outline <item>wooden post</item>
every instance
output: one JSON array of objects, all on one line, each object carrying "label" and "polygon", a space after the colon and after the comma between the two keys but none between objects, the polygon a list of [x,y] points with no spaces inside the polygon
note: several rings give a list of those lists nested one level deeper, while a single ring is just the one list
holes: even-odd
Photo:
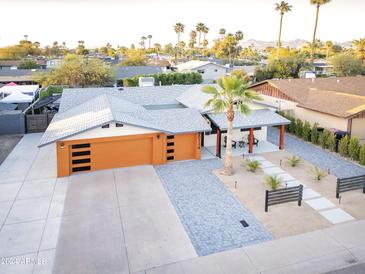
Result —
[{"label": "wooden post", "polygon": [[267,189],[265,192],[265,212],[268,212],[268,200],[269,192]]},{"label": "wooden post", "polygon": [[204,137],[205,133],[203,131],[201,134],[201,147],[204,147]]},{"label": "wooden post", "polygon": [[280,128],[280,138],[279,145],[279,149],[282,150],[284,149],[284,143],[285,129],[285,125],[281,125]]},{"label": "wooden post", "polygon": [[347,127],[347,131],[349,135],[349,138],[351,138],[352,128],[352,118],[351,118],[349,119],[348,120]]},{"label": "wooden post", "polygon": [[249,152],[250,154],[253,153],[253,146],[254,136],[254,132],[253,128],[250,128],[249,135]]},{"label": "wooden post", "polygon": [[221,158],[221,131],[218,127],[217,131],[217,135],[216,148],[216,156],[220,158]]}]

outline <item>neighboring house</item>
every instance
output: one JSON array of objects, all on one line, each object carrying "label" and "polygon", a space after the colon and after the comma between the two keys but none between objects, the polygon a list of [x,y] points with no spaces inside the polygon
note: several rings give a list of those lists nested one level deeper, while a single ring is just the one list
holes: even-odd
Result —
[{"label": "neighboring house", "polygon": [[25,59],[21,60],[8,60],[0,61],[0,70],[15,70],[19,68],[26,60],[32,60],[37,63],[40,67],[40,69],[46,69],[46,61],[42,59],[38,60],[39,59]]},{"label": "neighboring house", "polygon": [[330,76],[332,73],[333,75],[332,70],[333,66],[329,64],[327,60],[323,59],[316,59],[313,64],[314,70],[316,75],[319,76]]},{"label": "neighboring house", "polygon": [[116,76],[117,86],[122,86],[122,80],[125,78],[131,78],[137,76],[147,75],[156,74],[160,74],[166,72],[166,71],[167,70],[162,67],[158,66],[117,66],[116,69]]},{"label": "neighboring house", "polygon": [[0,88],[0,102],[3,103],[16,104],[20,110],[24,110],[31,104],[38,94],[40,89],[38,85],[6,85]]},{"label": "neighboring house", "polygon": [[[55,145],[57,153],[57,163],[58,177],[68,176],[81,171],[89,171],[138,165],[161,164],[172,161],[195,159],[200,159],[202,146],[217,145],[216,154],[220,158],[222,134],[225,135],[226,125],[224,120],[225,114],[220,116],[211,113],[203,107],[207,95],[201,91],[203,85],[178,85],[171,86],[130,87],[122,88],[92,88],[64,89],[62,96],[59,111],[55,116],[41,139],[39,146]],[[236,114],[237,119],[234,126],[240,140],[248,132],[255,133],[255,137],[266,139],[266,127],[274,125],[282,126],[281,148],[283,148],[284,125],[290,122],[278,114],[266,109],[254,111],[247,117]]]},{"label": "neighboring house", "polygon": [[218,79],[226,75],[228,71],[228,68],[222,65],[207,61],[192,60],[178,65],[176,66],[179,73],[180,72],[196,72],[201,74],[203,79],[204,84],[205,83],[212,83]]},{"label": "neighboring house", "polygon": [[357,77],[323,78],[311,79],[296,79],[268,80],[252,85],[251,88],[262,94],[263,101],[259,103],[281,110],[287,111],[296,117],[304,121],[308,121],[312,124],[318,122],[320,127],[332,128],[348,132],[350,135],[359,137],[361,139],[365,140],[365,77],[359,76]]},{"label": "neighboring house", "polygon": [[33,85],[37,84],[34,79],[36,74],[41,70],[27,69],[0,69],[0,84],[7,84],[12,82],[17,84],[20,85]]},{"label": "neighboring house", "polygon": [[62,59],[50,59],[46,61],[46,68],[49,69],[54,69],[59,67],[63,61]]}]

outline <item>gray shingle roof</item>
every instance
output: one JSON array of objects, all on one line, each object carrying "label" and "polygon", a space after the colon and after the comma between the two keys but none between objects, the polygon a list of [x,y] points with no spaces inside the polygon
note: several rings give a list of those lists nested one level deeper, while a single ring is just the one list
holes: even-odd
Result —
[{"label": "gray shingle roof", "polygon": [[[250,128],[266,126],[273,126],[286,124],[290,124],[290,121],[276,113],[268,109],[256,109],[258,110],[253,110],[246,116],[238,112],[235,112],[235,117],[233,123],[233,128]],[[207,116],[222,130],[227,130],[227,122],[226,113],[221,113],[217,114],[211,113]]]},{"label": "gray shingle roof", "polygon": [[116,79],[130,78],[135,76],[142,75],[159,74],[163,73],[163,69],[161,67],[157,66],[118,66],[116,69]]},{"label": "gray shingle roof", "polygon": [[133,103],[145,106],[160,105],[174,105],[181,104],[175,99],[190,89],[201,89],[203,85],[175,85],[173,86],[161,86],[139,87],[126,87],[121,90],[115,87],[109,88],[82,88],[64,89],[61,101],[60,112],[61,112],[83,103],[97,96],[104,94],[108,94],[116,96]]},{"label": "gray shingle roof", "polygon": [[119,97],[109,94],[101,94],[101,95],[66,110],[55,115],[51,123],[42,137],[39,146],[43,146],[103,125],[112,122],[117,122],[147,128],[163,132],[175,134],[191,132],[211,131],[211,128],[197,110],[191,109],[174,109],[152,110],[147,110],[141,106],[127,101]]},{"label": "gray shingle roof", "polygon": [[14,110],[18,107],[17,106],[16,104],[4,103],[0,102],[0,111],[5,111]]}]

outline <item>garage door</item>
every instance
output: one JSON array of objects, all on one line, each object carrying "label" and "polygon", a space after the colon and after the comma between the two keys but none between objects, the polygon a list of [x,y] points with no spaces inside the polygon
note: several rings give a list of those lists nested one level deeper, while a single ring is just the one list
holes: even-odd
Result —
[{"label": "garage door", "polygon": [[124,167],[131,166],[152,164],[152,160],[153,138],[150,136],[145,138],[138,138],[117,140],[97,142],[74,144],[70,146],[71,168],[71,173],[76,173],[76,172]]}]

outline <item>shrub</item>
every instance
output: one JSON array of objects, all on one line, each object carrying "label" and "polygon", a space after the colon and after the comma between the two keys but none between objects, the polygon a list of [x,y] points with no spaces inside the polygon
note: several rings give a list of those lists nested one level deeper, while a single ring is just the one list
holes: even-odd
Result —
[{"label": "shrub", "polygon": [[303,136],[303,122],[299,119],[296,120],[295,132],[296,136],[301,137]]},{"label": "shrub", "polygon": [[296,119],[293,117],[289,116],[288,118],[291,122],[289,126],[289,132],[295,134],[296,128]]},{"label": "shrub", "polygon": [[347,134],[346,136],[342,138],[339,142],[339,148],[338,148],[340,155],[346,157],[344,156],[348,156],[348,148],[349,138]]},{"label": "shrub", "polygon": [[43,89],[40,93],[40,99],[42,99],[53,95],[54,94],[58,94],[63,92],[64,87],[62,86],[51,86],[47,87],[44,91]]},{"label": "shrub", "polygon": [[256,172],[256,171],[261,165],[261,163],[259,161],[255,160],[247,160],[246,163],[247,169],[252,172]]},{"label": "shrub", "polygon": [[296,167],[297,165],[301,163],[302,159],[299,157],[294,155],[292,156],[287,158],[288,161],[292,167]]},{"label": "shrub", "polygon": [[267,176],[266,178],[266,182],[269,187],[273,190],[275,190],[279,188],[282,184],[281,180],[275,175],[276,176]]},{"label": "shrub", "polygon": [[317,179],[319,181],[323,178],[327,176],[327,173],[316,166],[313,166],[311,169],[311,170],[313,173],[315,177],[315,179]]},{"label": "shrub", "polygon": [[305,121],[303,128],[303,137],[305,141],[311,141],[311,127],[309,122],[307,121]]},{"label": "shrub", "polygon": [[365,142],[364,142],[359,151],[359,160],[360,164],[361,164],[365,166]]},{"label": "shrub", "polygon": [[318,144],[318,124],[316,123],[314,124],[313,125],[311,131],[311,142],[314,144]]},{"label": "shrub", "polygon": [[328,148],[328,144],[329,132],[326,130],[324,130],[320,136],[319,139],[320,146],[324,149]]},{"label": "shrub", "polygon": [[327,141],[327,147],[328,147],[330,151],[335,152],[336,150],[336,142],[335,135],[333,133],[329,133]]},{"label": "shrub", "polygon": [[358,160],[359,158],[360,146],[358,138],[354,137],[355,138],[351,138],[351,139],[348,146],[348,154],[352,160]]}]

